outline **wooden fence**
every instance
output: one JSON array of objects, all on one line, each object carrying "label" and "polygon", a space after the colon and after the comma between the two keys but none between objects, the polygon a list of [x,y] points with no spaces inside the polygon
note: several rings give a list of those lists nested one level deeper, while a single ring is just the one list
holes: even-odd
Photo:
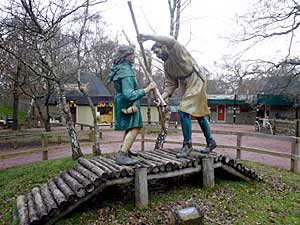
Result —
[{"label": "wooden fence", "polygon": [[277,135],[278,134],[282,134],[288,136],[294,136],[299,137],[300,133],[300,128],[299,123],[300,125],[300,120],[285,120],[273,119],[269,121],[271,122],[273,129],[273,133]]},{"label": "wooden fence", "polygon": [[[236,158],[241,160],[241,155],[242,151],[268,155],[277,157],[286,158],[290,160],[290,171],[295,172],[300,172],[298,166],[300,158],[299,153],[298,146],[300,138],[289,136],[281,136],[247,132],[231,131],[212,131],[213,133],[221,135],[231,135],[236,136],[236,145],[218,145],[218,148],[232,149],[236,151]],[[26,151],[22,151],[13,153],[3,154],[0,155],[0,160],[6,159],[18,156],[31,154],[36,153],[42,153],[42,160],[48,160],[48,152],[55,149],[64,147],[63,145],[55,146],[49,146],[49,139],[54,138],[60,140],[68,135],[66,131],[61,132],[46,132],[39,134],[16,134],[9,137],[11,141],[20,141],[20,138],[24,138],[35,137],[39,139],[42,143],[42,147]],[[290,153],[286,153],[273,151],[269,150],[243,146],[243,137],[252,137],[285,141],[290,143]],[[142,129],[140,138],[136,139],[136,142],[141,142],[141,151],[145,151],[145,142],[155,142],[155,139],[150,139],[146,138],[146,133],[150,128],[146,128]],[[92,145],[93,138],[93,130],[80,130],[78,132],[79,136],[88,136],[89,142],[84,143],[88,145]],[[109,141],[101,141],[100,144],[115,144],[122,143],[122,140],[113,141],[111,140]],[[164,143],[175,144],[182,144],[182,141],[167,141]],[[102,132],[111,132],[114,130],[110,128],[111,129],[102,129]],[[193,143],[193,145],[198,146],[204,146],[204,144],[198,143]],[[193,133],[201,133],[201,130],[193,130]],[[0,136],[0,143],[4,140],[4,136]],[[171,128],[170,131],[179,130],[177,129]],[[81,146],[85,146],[82,143]]]}]

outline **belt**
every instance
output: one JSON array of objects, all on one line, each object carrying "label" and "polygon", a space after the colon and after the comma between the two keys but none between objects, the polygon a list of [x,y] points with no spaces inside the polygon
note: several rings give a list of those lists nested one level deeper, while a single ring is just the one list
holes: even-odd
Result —
[{"label": "belt", "polygon": [[180,80],[184,80],[192,75],[195,71],[194,67],[192,71],[193,72],[191,72],[188,74],[184,76],[179,77],[176,79]]}]

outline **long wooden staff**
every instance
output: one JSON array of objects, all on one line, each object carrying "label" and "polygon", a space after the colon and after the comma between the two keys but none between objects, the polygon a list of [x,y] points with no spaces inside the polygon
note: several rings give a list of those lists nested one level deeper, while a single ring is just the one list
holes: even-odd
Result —
[{"label": "long wooden staff", "polygon": [[[166,131],[165,122],[161,106],[164,107],[167,105],[159,91],[158,88],[154,88],[156,89],[153,92],[154,98],[160,102],[160,106],[157,107],[159,114],[160,119],[162,127],[163,130]],[[140,47],[144,62],[144,66],[143,64],[139,59],[138,57],[137,57],[140,64],[150,82],[153,82],[153,79],[150,73],[150,69],[148,65],[144,48],[142,43],[138,41],[140,46]],[[139,32],[135,17],[132,7],[131,1],[128,1],[128,5],[131,13],[132,18],[136,33],[137,37],[139,37]],[[129,43],[130,45],[130,42],[127,35],[126,35],[124,31],[123,30],[124,35]]]}]

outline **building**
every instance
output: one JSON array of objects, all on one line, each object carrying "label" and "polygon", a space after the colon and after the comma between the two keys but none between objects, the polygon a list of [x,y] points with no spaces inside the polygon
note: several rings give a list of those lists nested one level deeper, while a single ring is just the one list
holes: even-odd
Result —
[{"label": "building", "polygon": [[[111,123],[113,120],[113,98],[111,94],[96,75],[95,73],[81,72],[80,74],[80,78],[82,85],[90,96],[94,106],[96,107],[96,113],[99,124],[104,123]],[[65,93],[68,106],[69,105],[72,116],[73,121],[80,124],[84,124],[93,125],[93,116],[89,104],[88,100],[79,90],[76,81],[71,82],[65,85]],[[49,105],[50,113],[51,117],[57,120],[60,116],[58,110],[56,106],[56,100],[55,96],[50,97]]]}]

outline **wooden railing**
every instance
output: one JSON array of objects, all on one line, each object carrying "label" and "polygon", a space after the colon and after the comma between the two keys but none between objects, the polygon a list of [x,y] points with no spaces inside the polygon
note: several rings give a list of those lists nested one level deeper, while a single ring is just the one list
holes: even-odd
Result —
[{"label": "wooden railing", "polygon": [[[236,145],[218,145],[218,148],[232,149],[236,150],[236,158],[241,160],[242,151],[268,155],[273,156],[290,159],[290,171],[295,172],[300,172],[298,166],[300,158],[298,149],[298,145],[300,141],[300,138],[289,136],[282,136],[272,135],[257,133],[248,132],[230,131],[211,131],[215,134],[222,135],[231,135],[236,136]],[[39,134],[31,134],[29,133],[10,135],[10,140],[18,141],[21,137],[24,138],[35,137],[41,140],[42,147],[26,151],[14,152],[16,153],[2,154],[0,156],[0,160],[1,160],[18,156],[31,154],[36,153],[42,153],[42,160],[48,160],[48,152],[52,150],[57,149],[57,145],[53,146],[49,146],[49,138],[57,138],[58,142],[64,137],[68,136],[67,132],[62,131],[60,132],[46,132]],[[285,141],[290,143],[290,153],[286,153],[273,151],[265,149],[261,149],[252,147],[247,147],[243,146],[243,137],[252,137],[276,140],[279,141]],[[150,139],[145,137],[147,132],[152,128],[142,128],[141,136],[135,141],[141,143],[141,151],[145,151],[145,142],[155,142],[155,139]],[[78,131],[79,136],[88,135],[88,139],[89,141],[85,143],[81,143],[81,146],[88,145],[92,145],[93,137],[93,130],[82,130]],[[122,140],[111,140],[107,141],[101,141],[100,144],[118,144],[122,143]],[[182,141],[167,141],[164,143],[173,144],[182,144]],[[115,131],[111,128],[102,129],[102,133]],[[198,143],[193,143],[193,145],[198,146],[204,146],[204,144]],[[193,133],[201,133],[201,130],[193,130]],[[3,134],[0,138],[0,144],[4,139]],[[170,131],[178,131],[178,129],[170,128]],[[64,147],[64,145],[59,145],[60,148]],[[65,146],[69,146],[69,142],[68,144]]]},{"label": "wooden railing", "polygon": [[[255,153],[262,154],[290,159],[291,164],[290,165],[290,171],[295,172],[300,172],[298,165],[300,158],[298,147],[298,145],[300,142],[300,138],[296,137],[288,136],[278,136],[265,134],[248,132],[230,131],[216,131],[216,130],[211,133],[222,135],[232,135],[236,136],[236,145],[218,145],[218,148],[235,149],[236,151],[236,158],[241,160],[241,153],[242,151]],[[246,147],[242,146],[242,141],[243,137],[255,137],[259,138],[270,139],[289,142],[290,144],[290,149],[291,149],[290,153],[285,153],[251,147]],[[143,142],[154,142],[157,140],[151,139],[141,138],[140,141]],[[164,143],[175,144],[182,144],[182,141],[167,141]],[[205,146],[205,144],[197,143],[192,142],[194,146]],[[193,133],[203,133],[199,130],[193,130]],[[141,145],[144,146],[144,143]]]},{"label": "wooden railing", "polygon": [[[42,160],[48,160],[48,151],[57,149],[58,147],[60,148],[70,146],[69,141],[69,134],[65,131],[57,131],[55,132],[29,133],[25,133],[4,135],[0,135],[0,144],[5,143],[12,143],[14,149],[17,149],[19,143],[25,142],[36,141],[41,143],[41,147],[34,147],[30,150],[26,150],[10,153],[4,154],[0,154],[0,160],[11,158],[19,156],[32,154],[35,153],[42,153]],[[79,140],[86,141],[85,145],[90,144],[94,137],[91,135],[91,131],[87,130],[82,130],[78,131]],[[49,142],[50,140],[59,144],[60,145],[54,144],[49,147]]]}]

